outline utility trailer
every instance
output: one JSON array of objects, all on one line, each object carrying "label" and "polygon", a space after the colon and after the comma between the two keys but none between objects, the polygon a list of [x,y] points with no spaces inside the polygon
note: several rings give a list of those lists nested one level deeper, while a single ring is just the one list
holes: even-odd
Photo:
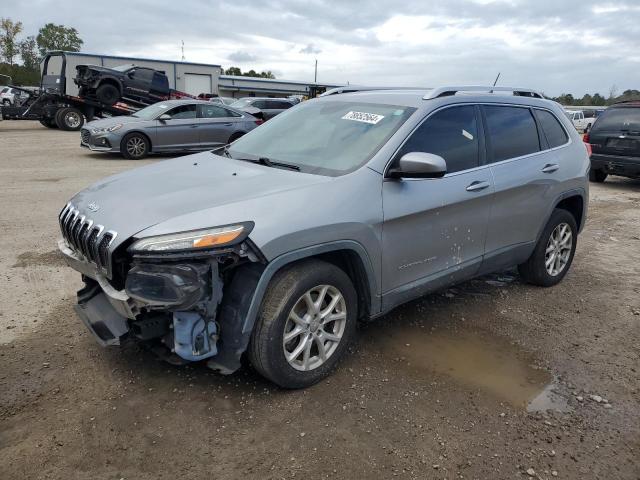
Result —
[{"label": "utility trailer", "polygon": [[[150,104],[126,98],[122,98],[112,104],[108,104],[90,96],[73,96],[67,94],[66,57],[63,51],[54,51],[47,54],[44,59],[39,92],[25,96],[18,105],[2,107],[2,120],[35,120],[49,128],[59,128],[63,130],[74,131],[80,130],[85,121],[112,116],[130,115]],[[59,75],[47,75],[49,62],[54,57],[61,57],[61,69]],[[169,98],[182,98],[191,96],[182,92],[171,90]],[[21,90],[27,92],[23,87],[13,87]]]}]

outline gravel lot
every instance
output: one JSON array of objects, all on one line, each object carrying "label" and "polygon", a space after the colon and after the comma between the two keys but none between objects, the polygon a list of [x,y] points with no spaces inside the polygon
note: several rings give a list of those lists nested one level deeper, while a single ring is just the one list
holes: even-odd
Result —
[{"label": "gravel lot", "polygon": [[64,266],[56,250],[58,211],[73,193],[104,176],[165,157],[137,163],[80,149],[78,133],[49,130],[34,122],[0,122],[0,128],[0,399],[0,478],[17,479],[295,478],[598,478],[639,479],[640,471],[640,182],[614,178],[592,188],[588,225],[581,236],[572,270],[562,284],[549,290],[521,284],[515,272],[506,272],[470,282],[401,307],[377,322],[364,326],[349,356],[330,379],[305,391],[282,391],[261,379],[248,367],[226,378],[199,366],[171,367],[131,344],[120,349],[101,349],[72,311],[75,292],[81,285],[79,275]]}]

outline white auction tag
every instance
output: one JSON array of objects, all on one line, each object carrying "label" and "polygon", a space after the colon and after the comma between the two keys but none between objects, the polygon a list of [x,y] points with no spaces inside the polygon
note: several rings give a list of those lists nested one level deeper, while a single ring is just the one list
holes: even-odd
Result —
[{"label": "white auction tag", "polygon": [[342,119],[356,121],[371,124],[376,124],[384,118],[384,116],[376,114],[363,112],[351,111],[342,117]]}]

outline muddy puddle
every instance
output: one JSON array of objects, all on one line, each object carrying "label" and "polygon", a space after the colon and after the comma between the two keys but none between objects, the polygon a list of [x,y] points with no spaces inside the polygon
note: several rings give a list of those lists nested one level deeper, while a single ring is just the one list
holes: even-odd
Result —
[{"label": "muddy puddle", "polygon": [[466,387],[482,391],[498,400],[529,411],[563,410],[567,408],[566,399],[554,391],[556,387],[553,376],[548,372],[536,366],[535,359],[504,339],[474,332],[446,330],[434,330],[424,327],[395,325],[392,333],[387,329],[377,329],[367,335],[374,346],[380,350],[383,355],[406,362],[408,369],[418,373],[432,372],[450,377],[456,382]]}]

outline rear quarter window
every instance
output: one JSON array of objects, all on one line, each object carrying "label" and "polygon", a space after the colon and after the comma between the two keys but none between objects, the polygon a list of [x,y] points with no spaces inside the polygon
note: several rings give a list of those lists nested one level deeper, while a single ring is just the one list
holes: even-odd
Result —
[{"label": "rear quarter window", "polygon": [[566,132],[555,116],[550,112],[536,109],[535,112],[536,117],[544,135],[546,137],[549,148],[554,148],[566,144],[568,140],[568,137]]},{"label": "rear quarter window", "polygon": [[487,132],[490,142],[492,154],[490,161],[497,162],[530,154],[540,151],[540,143],[536,124],[529,108],[523,107],[497,106],[484,106],[487,128]]}]

